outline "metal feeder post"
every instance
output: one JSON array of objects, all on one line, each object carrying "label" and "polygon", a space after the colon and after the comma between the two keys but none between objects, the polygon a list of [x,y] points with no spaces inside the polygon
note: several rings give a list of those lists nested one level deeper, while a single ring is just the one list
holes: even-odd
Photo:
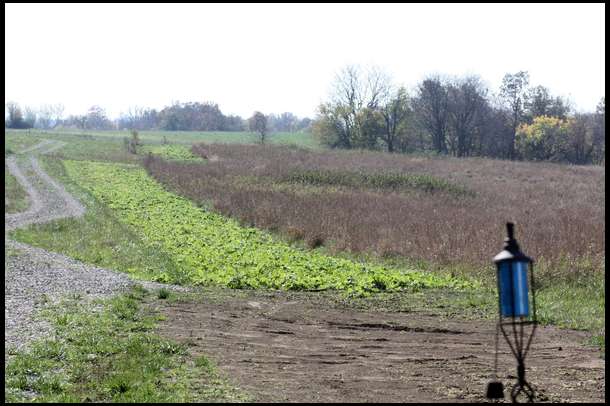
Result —
[{"label": "metal feeder post", "polygon": [[[525,358],[529,350],[537,325],[533,268],[533,260],[522,253],[514,237],[514,224],[509,222],[507,226],[508,236],[505,240],[503,250],[492,259],[496,265],[498,290],[499,316],[496,332],[496,343],[495,366],[496,379],[488,384],[487,391],[487,397],[491,399],[499,399],[504,397],[502,383],[497,380],[497,364],[499,331],[501,331],[517,361],[517,372],[518,380],[511,392],[511,400],[517,404],[517,397],[522,391],[527,396],[530,403],[534,401],[534,391],[525,378]],[[528,271],[530,280],[532,316],[530,316],[530,304],[528,292]],[[528,338],[525,330],[527,326],[532,326]]]}]

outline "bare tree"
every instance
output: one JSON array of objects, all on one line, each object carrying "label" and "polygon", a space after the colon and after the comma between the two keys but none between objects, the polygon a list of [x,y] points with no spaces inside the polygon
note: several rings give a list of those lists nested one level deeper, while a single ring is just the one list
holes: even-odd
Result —
[{"label": "bare tree", "polygon": [[383,102],[388,100],[391,96],[392,90],[392,81],[389,74],[379,67],[375,66],[369,68],[366,77],[366,86],[364,94],[367,109],[368,108],[373,109],[377,109]]},{"label": "bare tree", "polygon": [[399,87],[382,107],[380,111],[384,121],[384,131],[380,136],[382,140],[386,143],[389,152],[394,152],[396,143],[398,139],[406,130],[406,121],[411,113],[409,106],[409,100],[405,87]]},{"label": "bare tree", "polygon": [[593,116],[593,132],[592,139],[593,149],[592,153],[593,162],[599,164],[605,164],[605,97],[602,97],[596,108],[596,110]]},{"label": "bare tree", "polygon": [[470,155],[473,146],[475,130],[478,115],[482,114],[482,110],[486,102],[485,98],[487,91],[478,76],[469,76],[449,85],[448,90],[448,116],[451,129],[450,143],[451,151],[455,156],[461,157]]},{"label": "bare tree", "polygon": [[335,78],[331,100],[325,107],[320,109],[321,113],[326,115],[330,114],[342,120],[338,124],[342,130],[345,147],[350,148],[357,130],[356,114],[362,107],[363,100],[362,89],[361,76],[359,68],[353,65],[345,66]]},{"label": "bare tree", "polygon": [[75,125],[77,129],[82,129],[82,130],[86,129],[87,121],[87,116],[85,115],[72,115],[70,116],[69,116],[67,120],[66,119],[68,125]]},{"label": "bare tree", "polygon": [[266,136],[268,132],[267,123],[267,118],[263,113],[256,111],[253,115],[249,120],[249,130],[258,133],[261,144],[264,144]]},{"label": "bare tree", "polygon": [[60,122],[63,115],[64,107],[62,104],[44,104],[40,106],[37,112],[37,123],[40,128],[44,129],[48,129],[56,127]]},{"label": "bare tree", "polygon": [[414,106],[421,123],[431,134],[433,147],[438,153],[447,153],[446,138],[446,131],[448,116],[448,93],[446,83],[438,76],[433,76],[424,80],[418,87],[418,95],[414,102]]},{"label": "bare tree", "polygon": [[26,124],[26,128],[33,128],[36,126],[37,118],[37,114],[36,112],[33,108],[25,106],[25,113],[24,120]]},{"label": "bare tree", "polygon": [[144,114],[144,109],[137,106],[129,108],[126,116],[127,120],[127,124],[128,128],[132,130],[136,129],[140,129],[142,118]]},{"label": "bare tree", "polygon": [[6,103],[6,109],[8,113],[8,121],[5,125],[9,128],[13,128],[18,129],[25,128],[26,124],[24,120],[22,111],[18,104],[10,101]]},{"label": "bare tree", "polygon": [[63,104],[59,103],[58,103],[51,106],[53,123],[52,126],[55,127],[60,124],[61,121],[63,117],[64,109],[65,109]]},{"label": "bare tree", "polygon": [[529,81],[529,75],[527,71],[521,71],[514,74],[507,74],[504,76],[500,90],[500,96],[509,108],[511,115],[512,134],[509,142],[507,154],[509,159],[515,159],[515,139],[517,128],[522,121],[524,113],[524,109]]},{"label": "bare tree", "polygon": [[338,130],[337,138],[342,139],[342,146],[348,148],[357,147],[372,148],[376,146],[379,133],[379,126],[377,122],[379,106],[388,98],[391,87],[391,81],[389,75],[378,67],[371,67],[365,71],[358,66],[348,65],[337,74],[332,88],[331,101],[320,108],[321,114],[326,115],[326,120],[332,120],[334,124],[321,127],[332,130],[334,128]]},{"label": "bare tree", "polygon": [[86,128],[91,129],[99,129],[104,130],[113,128],[113,124],[108,118],[104,109],[99,106],[93,105],[89,110],[86,116]]},{"label": "bare tree", "polygon": [[560,97],[552,97],[549,90],[545,87],[541,85],[531,88],[527,91],[527,96],[524,101],[524,108],[528,116],[528,123],[535,117],[545,115],[565,119],[570,111],[571,107],[569,103]]},{"label": "bare tree", "polygon": [[52,106],[48,104],[42,104],[38,110],[38,117],[37,124],[43,129],[49,129],[51,126],[53,115]]}]

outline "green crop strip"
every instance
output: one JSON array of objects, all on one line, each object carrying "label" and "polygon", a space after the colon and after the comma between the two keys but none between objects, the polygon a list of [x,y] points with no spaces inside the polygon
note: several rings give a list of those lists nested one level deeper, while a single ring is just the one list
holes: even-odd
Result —
[{"label": "green crop strip", "polygon": [[425,174],[408,174],[392,172],[387,172],[371,173],[360,171],[350,171],[315,169],[314,170],[294,169],[281,179],[280,182],[303,185],[361,187],[376,189],[403,190],[422,190],[428,192],[434,192],[443,191],[458,195],[473,195],[473,192],[468,190],[462,186],[455,185],[443,179]]},{"label": "green crop strip", "polygon": [[170,144],[168,145],[144,146],[142,150],[142,154],[145,154],[149,152],[155,155],[158,155],[167,160],[190,161],[200,162],[205,161],[200,157],[196,156],[191,152],[190,147],[185,145]]},{"label": "green crop strip", "polygon": [[159,275],[156,280],[175,283],[176,274],[184,281],[195,284],[226,286],[232,288],[264,288],[288,290],[340,290],[361,295],[382,291],[417,290],[424,288],[448,287],[462,289],[473,287],[473,283],[447,276],[440,276],[429,273],[394,269],[322,255],[314,251],[304,251],[274,240],[269,234],[254,228],[244,228],[236,221],[199,208],[186,199],[167,192],[141,169],[133,170],[112,164],[72,161],[66,161],[65,165],[69,176],[113,210],[119,220],[136,228],[145,243],[161,246],[172,258],[179,269]]}]

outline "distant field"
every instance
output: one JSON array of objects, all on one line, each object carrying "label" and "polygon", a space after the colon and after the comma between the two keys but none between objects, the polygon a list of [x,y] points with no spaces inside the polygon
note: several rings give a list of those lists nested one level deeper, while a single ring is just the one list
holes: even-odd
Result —
[{"label": "distant field", "polygon": [[[254,133],[246,132],[206,132],[184,131],[139,131],[139,137],[143,142],[152,144],[163,143],[165,138],[169,143],[175,143],[190,144],[199,142],[214,143],[258,143],[258,138]],[[91,140],[114,140],[122,142],[122,138],[131,136],[129,131],[106,131],[64,129],[60,130],[5,130],[5,134],[10,134],[21,139],[25,136],[30,137],[56,137],[69,136],[73,139],[81,138]],[[310,133],[299,133],[280,132],[268,134],[267,142],[273,144],[291,144],[309,148],[320,149],[320,145]]]},{"label": "distant field", "polygon": [[[170,158],[169,154],[177,157],[176,153],[186,157],[190,153],[178,152],[180,148],[171,147],[167,149],[169,145],[181,145],[188,148],[195,143],[229,143],[252,144],[257,143],[257,139],[254,134],[246,132],[185,132],[143,131],[138,134],[142,144],[136,155],[130,153],[125,149],[124,138],[130,138],[129,131],[84,131],[71,129],[54,131],[30,130],[5,130],[5,154],[17,152],[35,144],[44,139],[54,139],[66,142],[65,146],[51,154],[59,158],[112,162],[137,163],[149,152],[158,152],[166,158]],[[310,149],[321,149],[320,145],[310,133],[272,133],[268,138],[268,143],[275,144],[297,146]]]}]

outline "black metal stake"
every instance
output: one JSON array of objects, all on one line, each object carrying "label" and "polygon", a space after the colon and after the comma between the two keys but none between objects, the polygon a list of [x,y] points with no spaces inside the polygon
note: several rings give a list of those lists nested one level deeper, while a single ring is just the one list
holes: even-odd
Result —
[{"label": "black metal stake", "polygon": [[[495,372],[495,380],[489,383],[487,390],[487,397],[491,399],[499,399],[504,397],[502,383],[497,381],[498,334],[498,330],[501,331],[513,355],[517,361],[517,371],[518,379],[511,391],[511,399],[513,403],[518,403],[517,398],[522,392],[527,396],[529,403],[534,401],[534,390],[525,378],[525,358],[529,350],[537,325],[534,278],[533,273],[533,260],[522,253],[514,237],[514,227],[513,223],[507,223],[507,232],[508,236],[505,240],[503,251],[494,258],[497,268],[499,316],[499,320],[496,331],[496,356],[494,364]],[[512,306],[510,312],[502,309],[502,294],[501,271],[502,267],[508,265],[509,278],[510,284],[514,283],[514,276],[520,277],[522,269],[515,270],[516,263],[529,268],[530,282],[532,294],[532,309],[533,317],[527,321],[528,311],[521,310],[517,313],[515,293],[512,289],[521,289],[518,293],[527,295],[527,287],[519,284],[517,288],[512,285],[503,288],[509,289]],[[525,325],[532,325],[532,330],[525,346]],[[512,333],[506,331],[504,326],[510,326]],[[503,317],[510,318],[510,321],[503,321]],[[511,343],[511,334],[514,338]],[[508,271],[504,267],[504,272]],[[515,275],[515,271],[520,273]]]},{"label": "black metal stake", "polygon": [[513,403],[517,403],[517,397],[522,391],[526,394],[528,398],[528,402],[533,403],[534,401],[534,390],[525,379],[525,365],[523,359],[518,359],[518,382],[513,388],[511,392],[511,398]]}]

